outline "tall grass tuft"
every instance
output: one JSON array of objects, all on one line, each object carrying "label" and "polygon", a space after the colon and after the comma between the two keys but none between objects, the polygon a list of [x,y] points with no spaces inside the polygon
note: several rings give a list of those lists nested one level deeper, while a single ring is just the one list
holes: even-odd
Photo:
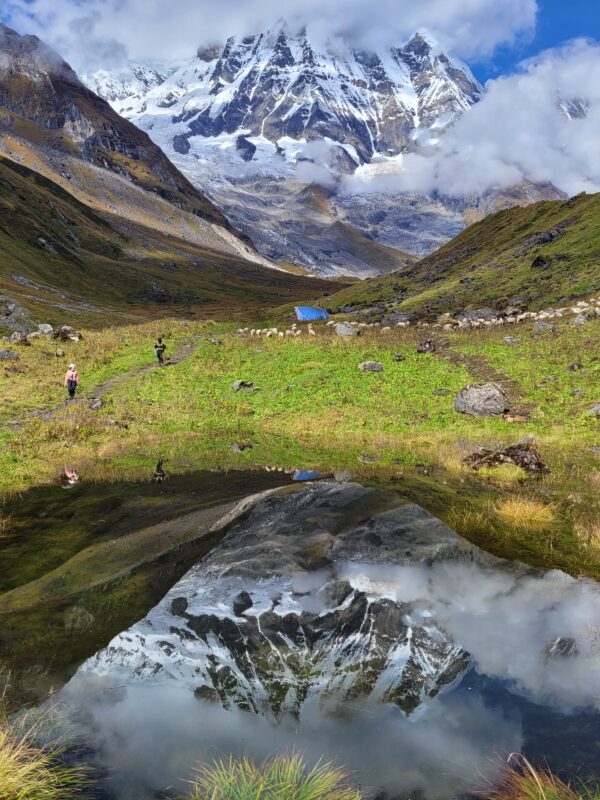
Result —
[{"label": "tall grass tuft", "polygon": [[524,497],[514,496],[502,501],[495,507],[496,514],[503,522],[517,529],[528,531],[535,531],[548,527],[553,521],[555,517],[555,510],[553,506],[534,499]]},{"label": "tall grass tuft", "polygon": [[320,763],[312,768],[307,767],[300,755],[279,755],[258,765],[246,758],[220,761],[200,769],[193,785],[189,800],[361,800],[360,792],[348,785],[346,773],[330,764]]},{"label": "tall grass tuft", "polygon": [[62,751],[58,745],[40,746],[37,742],[39,731],[35,724],[30,724],[27,715],[19,721],[12,721],[8,719],[6,691],[0,693],[0,800],[72,800],[83,797],[82,793],[88,785],[84,769],[65,765],[61,760]]},{"label": "tall grass tuft", "polygon": [[512,754],[500,778],[488,789],[478,794],[484,800],[599,800],[600,792],[595,788],[582,785],[578,792],[548,770],[535,767],[522,755]]}]

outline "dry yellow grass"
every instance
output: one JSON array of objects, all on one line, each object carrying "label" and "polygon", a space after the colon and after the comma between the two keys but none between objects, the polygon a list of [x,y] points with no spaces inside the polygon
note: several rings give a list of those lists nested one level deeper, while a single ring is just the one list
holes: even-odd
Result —
[{"label": "dry yellow grass", "polygon": [[27,714],[16,721],[9,721],[7,693],[10,683],[10,676],[3,672],[0,676],[0,683],[5,684],[0,690],[0,800],[70,800],[80,796],[85,786],[89,785],[83,769],[67,766],[60,761],[61,751],[60,746],[40,746],[37,742],[39,727],[44,721],[31,724]]},{"label": "dry yellow grass", "polygon": [[494,508],[495,514],[507,525],[521,530],[530,531],[540,530],[549,526],[555,520],[555,507],[535,499],[519,496],[512,496],[498,503]]},{"label": "dry yellow grass", "polygon": [[0,516],[0,539],[5,538],[9,536],[11,532],[11,516],[6,517]]}]

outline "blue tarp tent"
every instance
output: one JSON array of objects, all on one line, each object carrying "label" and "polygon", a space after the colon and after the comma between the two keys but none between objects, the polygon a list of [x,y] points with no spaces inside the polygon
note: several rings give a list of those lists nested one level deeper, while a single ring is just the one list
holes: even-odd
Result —
[{"label": "blue tarp tent", "polygon": [[299,321],[311,321],[315,320],[328,319],[329,315],[327,311],[323,309],[314,307],[297,306],[294,310],[295,310],[296,319]]}]

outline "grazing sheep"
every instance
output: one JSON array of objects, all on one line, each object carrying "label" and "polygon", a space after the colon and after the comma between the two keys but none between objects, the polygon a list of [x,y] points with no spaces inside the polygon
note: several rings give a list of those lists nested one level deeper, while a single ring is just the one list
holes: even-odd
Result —
[{"label": "grazing sheep", "polygon": [[391,331],[391,327],[387,326],[381,328],[381,333],[387,333]]},{"label": "grazing sheep", "polygon": [[293,334],[295,333],[291,330],[289,329],[285,331],[285,336],[287,337],[295,335]]},{"label": "grazing sheep", "polygon": [[308,334],[313,336],[317,336],[316,335],[315,331],[311,328],[308,329]]},{"label": "grazing sheep", "polygon": [[302,330],[296,330],[294,334],[296,337],[301,335],[302,334]]},{"label": "grazing sheep", "polygon": [[278,337],[280,338],[284,338],[284,332],[280,331],[279,333],[278,331]]}]

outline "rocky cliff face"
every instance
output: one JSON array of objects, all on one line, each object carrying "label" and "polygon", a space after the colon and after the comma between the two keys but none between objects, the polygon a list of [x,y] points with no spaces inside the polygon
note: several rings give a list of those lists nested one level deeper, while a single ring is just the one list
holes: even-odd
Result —
[{"label": "rocky cliff face", "polygon": [[65,159],[75,156],[89,163],[123,177],[145,190],[154,193],[176,206],[226,228],[232,228],[224,216],[174,166],[155,143],[141,130],[117,114],[108,103],[84,86],[70,67],[61,57],[35,36],[21,36],[0,22],[0,136],[15,137],[48,153],[48,159],[57,154]]},{"label": "rocky cliff face", "polygon": [[424,601],[398,602],[373,583],[367,591],[363,581],[373,567],[430,564],[441,560],[475,561],[485,568],[499,561],[476,549],[418,506],[409,505],[378,513],[375,493],[356,484],[320,484],[279,492],[259,502],[247,517],[234,523],[218,546],[180,581],[145,619],[119,636],[82,667],[81,671],[117,676],[117,680],[174,683],[187,686],[200,699],[268,715],[290,712],[299,715],[307,704],[331,710],[356,701],[381,702],[396,705],[407,715],[461,677],[470,665],[470,655],[444,633]]}]

